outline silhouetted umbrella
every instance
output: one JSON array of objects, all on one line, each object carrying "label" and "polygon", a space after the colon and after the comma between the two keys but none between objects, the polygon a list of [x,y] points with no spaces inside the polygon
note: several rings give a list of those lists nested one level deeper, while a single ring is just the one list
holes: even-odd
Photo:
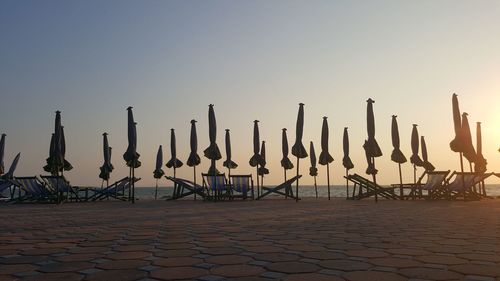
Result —
[{"label": "silhouetted umbrella", "polygon": [[423,166],[423,162],[418,154],[419,150],[419,137],[417,128],[417,124],[413,124],[412,132],[411,137],[411,146],[412,154],[410,158],[410,162],[413,164],[414,170],[414,184],[416,184],[416,171],[417,167],[421,167]]},{"label": "silhouetted umbrella", "polygon": [[209,147],[204,150],[204,156],[211,160],[211,165],[208,171],[208,174],[215,175],[220,174],[216,167],[215,161],[222,158],[220,151],[216,143],[216,136],[217,132],[216,123],[215,113],[214,111],[213,104],[210,104],[209,107],[208,117],[209,121],[209,139],[210,143]]},{"label": "silhouetted umbrella", "polygon": [[264,183],[263,184],[264,179],[264,175],[269,174],[269,170],[265,167],[266,165],[266,156],[265,141],[262,141],[262,145],[260,151],[261,158],[262,162],[259,168],[258,169],[258,175],[262,176],[261,177],[261,187],[263,187]]},{"label": "silhouetted umbrella", "polygon": [[230,131],[229,129],[226,129],[225,138],[226,159],[223,164],[227,169],[228,167],[228,174],[229,178],[231,174],[231,169],[234,169],[238,167],[238,165],[233,161],[232,160],[231,150]]},{"label": "silhouetted umbrella", "polygon": [[426,144],[424,136],[421,136],[421,146],[422,154],[423,166],[426,171],[430,171],[431,172],[435,170],[435,167],[428,161],[428,157]]},{"label": "silhouetted umbrella", "polygon": [[463,146],[464,146],[463,155],[468,161],[470,166],[470,170],[472,173],[472,163],[474,163],[476,159],[476,154],[472,141],[471,133],[468,120],[468,114],[465,112],[463,112],[462,117],[462,126]]},{"label": "silhouetted umbrella", "polygon": [[53,164],[52,166],[52,161],[54,153],[55,141],[54,133],[52,133],[50,143],[49,153],[49,157],[46,159],[46,163],[48,163],[43,167],[44,171],[51,173],[51,175],[56,175],[57,171],[56,166],[55,168]]},{"label": "silhouetted umbrella", "polygon": [[463,136],[462,123],[457,94],[456,96],[455,92],[452,97],[452,108],[454,125],[455,137],[450,143],[450,147],[452,151],[457,152],[459,152],[460,160],[461,172],[463,173],[464,172],[463,163],[463,151],[464,153]]},{"label": "silhouetted umbrella", "polygon": [[4,161],[5,141],[6,134],[2,134],[1,136],[0,143],[0,175],[4,174],[5,170]]},{"label": "silhouetted umbrella", "polygon": [[107,137],[108,133],[103,133],[103,154],[104,162],[102,166],[100,167],[100,171],[99,178],[103,179],[103,183],[105,181],[109,184],[110,173],[111,173],[114,168],[112,164],[111,163],[111,149],[109,146],[108,138]]},{"label": "silhouetted umbrella", "polygon": [[[191,167],[193,167],[193,173],[194,183],[196,186],[196,166],[200,164],[201,160],[197,152],[198,147],[197,138],[196,126],[195,123],[198,122],[194,119],[190,121],[191,125],[190,138],[190,145],[191,151],[187,161],[187,165]],[[196,192],[194,196],[196,200]]]},{"label": "silhouetted umbrella", "polygon": [[153,175],[156,180],[155,197],[156,200],[157,198],[158,185],[158,181],[165,173],[162,169],[163,162],[163,158],[162,145],[160,145],[157,152],[156,163],[155,170],[153,171]]},{"label": "silhouetted umbrella", "polygon": [[177,158],[176,149],[176,140],[175,133],[174,129],[171,129],[171,159],[166,163],[166,167],[169,168],[173,168],[174,173],[173,174],[174,178],[176,178],[176,169],[181,167],[184,164]]},{"label": "silhouetted umbrella", "polygon": [[282,153],[283,157],[281,161],[281,166],[283,167],[284,173],[284,181],[287,181],[286,170],[291,169],[293,169],[293,164],[288,157],[289,149],[286,131],[288,129],[284,128],[282,130]]},{"label": "silhouetted umbrella", "polygon": [[319,164],[322,165],[326,165],[327,167],[327,177],[328,197],[330,201],[330,182],[329,163],[333,162],[334,160],[332,156],[330,155],[329,150],[329,129],[328,127],[327,116],[323,117],[322,129],[321,138],[321,152],[319,156]]},{"label": "silhouetted umbrella", "polygon": [[65,156],[66,150],[66,146],[64,130],[64,126],[61,126],[61,151],[64,161],[63,170],[65,171],[69,171],[73,169],[73,166],[66,160]]},{"label": "silhouetted umbrella", "polygon": [[62,134],[61,116],[60,111],[56,111],[54,131],[51,138],[49,156],[46,160],[47,165],[43,167],[45,171],[49,172],[53,175],[58,175],[60,171],[63,171],[64,163],[64,157],[62,153],[62,138],[61,134]]},{"label": "silhouetted umbrella", "polygon": [[349,144],[348,127],[344,127],[343,136],[343,151],[344,155],[343,156],[342,163],[345,169],[346,173],[346,196],[348,196],[349,192],[348,190],[349,186],[349,182],[347,178],[348,174],[348,170],[349,170],[355,167],[351,160],[349,154]]},{"label": "silhouetted umbrella", "polygon": [[12,179],[14,177],[14,173],[17,167],[20,157],[21,153],[18,153],[14,159],[8,171],[8,172],[3,175],[3,178],[8,179]]},{"label": "silhouetted umbrella", "polygon": [[372,175],[372,176],[377,174],[378,172],[378,171],[375,167],[373,160],[373,157],[371,157],[369,149],[369,145],[367,141],[365,140],[363,147],[365,151],[365,154],[368,166],[366,170],[366,174]]},{"label": "silhouetted umbrella", "polygon": [[[367,174],[371,174],[374,182],[376,185],[376,175],[375,162],[375,158],[382,156],[381,150],[375,138],[375,125],[373,107],[374,100],[370,98],[367,101],[367,132],[368,138],[364,145],[365,151],[371,159],[367,170]],[[375,194],[375,201],[378,202],[378,196],[379,195]],[[370,165],[374,167],[370,168]]]},{"label": "silhouetted umbrella", "polygon": [[393,150],[391,154],[391,160],[397,163],[398,163],[399,176],[400,182],[400,195],[402,199],[403,193],[402,184],[402,175],[401,164],[407,162],[407,160],[405,156],[400,149],[400,141],[398,125],[397,120],[397,116],[392,114],[391,133],[393,149]]},{"label": "silhouetted umbrella", "polygon": [[[303,103],[299,103],[299,107],[296,125],[296,138],[295,143],[292,147],[292,155],[296,156],[297,160],[297,165],[296,169],[297,169],[296,175],[299,176],[299,159],[302,158],[306,158],[308,155],[306,150],[303,144],[302,143],[303,132],[304,120],[304,105]],[[299,197],[298,195],[299,179],[297,179],[296,182],[296,200],[297,202]]]},{"label": "silhouetted umbrella", "polygon": [[318,174],[318,170],[316,166],[316,156],[313,143],[311,140],[310,145],[310,160],[311,166],[309,170],[309,174],[314,177],[314,182],[316,198],[318,198],[316,178]]},{"label": "silhouetted umbrella", "polygon": [[137,138],[136,123],[133,116],[132,108],[130,105],[127,109],[127,119],[128,127],[127,125],[128,135],[128,147],[125,153],[124,152],[123,158],[126,162],[126,164],[129,168],[130,187],[129,188],[129,201],[131,197],[133,203],[135,203],[135,168],[141,167],[141,162],[138,160],[140,155],[137,151]]},{"label": "silhouetted umbrella", "polygon": [[250,166],[255,167],[256,167],[257,185],[257,192],[258,196],[260,195],[259,182],[258,178],[259,176],[259,165],[262,165],[263,161],[262,157],[259,153],[260,149],[259,144],[260,146],[260,138],[259,133],[258,120],[254,120],[253,135],[253,155],[250,159],[249,162]]},{"label": "silhouetted umbrella", "polygon": [[476,159],[474,167],[474,171],[477,173],[482,174],[486,172],[487,168],[486,169],[487,162],[482,153],[482,141],[481,126],[481,122],[477,122],[476,133],[477,140],[476,144],[477,148]]}]

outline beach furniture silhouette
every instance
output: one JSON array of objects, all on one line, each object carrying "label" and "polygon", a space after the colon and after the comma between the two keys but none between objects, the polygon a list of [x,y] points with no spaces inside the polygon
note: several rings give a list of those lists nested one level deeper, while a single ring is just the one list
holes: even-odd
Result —
[{"label": "beach furniture silhouette", "polygon": [[57,194],[55,190],[48,186],[42,181],[35,176],[29,177],[15,177],[11,182],[15,185],[19,187],[18,194],[17,198],[13,198],[13,202],[44,202],[48,203],[57,202]]},{"label": "beach furniture silhouette", "polygon": [[230,198],[230,187],[228,183],[224,173],[222,174],[202,174],[203,182],[203,186],[207,191],[207,195],[208,199],[216,201],[228,198]]},{"label": "beach furniture silhouette", "polygon": [[[193,167],[193,181],[196,186],[197,181],[196,166],[200,164],[201,160],[197,152],[198,147],[197,138],[196,124],[196,120],[193,119],[189,122],[191,123],[190,138],[190,148],[191,150],[188,158],[186,162],[186,163],[189,167]],[[196,201],[196,194],[195,192],[195,198],[194,198]]]},{"label": "beach furniture silhouette", "polygon": [[229,178],[231,195],[231,199],[234,198],[241,198],[246,199],[250,197],[250,198],[255,199],[254,190],[254,185],[252,177],[252,175],[230,175]]},{"label": "beach furniture silhouette", "polygon": [[330,201],[331,196],[330,189],[330,175],[329,164],[334,161],[333,157],[330,155],[329,148],[329,129],[328,125],[327,118],[325,115],[323,118],[321,137],[321,150],[318,163],[321,165],[326,165],[327,167],[327,179],[328,197]]},{"label": "beach furniture silhouette", "polygon": [[[489,173],[481,174],[466,172],[458,172],[454,171],[447,180],[448,184],[447,183],[445,187],[447,192],[446,197],[448,199],[456,200],[460,198],[464,200],[479,200],[482,196],[474,190],[474,186],[485,180],[485,179],[494,174],[495,173]],[[450,180],[453,178],[453,181]]]},{"label": "beach furniture silhouette", "polygon": [[298,201],[299,199],[298,195],[294,195],[293,192],[292,184],[299,179],[303,175],[299,175],[291,178],[282,183],[277,186],[272,188],[266,187],[262,187],[262,194],[255,199],[259,200],[271,194],[275,194],[287,197],[289,197]]},{"label": "beach furniture silhouette", "polygon": [[87,199],[79,195],[80,190],[79,187],[73,187],[69,182],[64,176],[50,176],[42,175],[41,178],[45,183],[47,187],[48,186],[57,193],[58,192],[61,197],[59,198],[65,198],[70,201],[84,201]]},{"label": "beach furniture silhouette", "polygon": [[205,188],[204,187],[193,182],[188,180],[179,178],[175,178],[168,176],[166,176],[166,178],[174,183],[174,190],[172,196],[166,200],[177,200],[191,195],[195,195],[200,196],[204,200],[207,196],[205,192]]},{"label": "beach furniture silhouette", "polygon": [[[419,193],[421,198],[432,199],[442,199],[446,192],[445,188],[447,176],[450,174],[450,170],[445,171],[425,171],[419,179],[416,186],[412,186],[412,191],[415,195],[417,189],[421,190]],[[427,179],[425,183],[421,182],[426,175]],[[428,195],[423,195],[422,191],[426,191]],[[409,195],[412,196],[412,194]]]},{"label": "beach furniture silhouette", "polygon": [[[131,180],[129,177],[125,177],[102,189],[98,189],[94,190],[94,194],[88,197],[87,201],[94,201],[107,199],[111,198],[123,201],[130,201],[128,190],[130,189],[131,185]],[[134,183],[139,181],[141,178],[134,178]]]},{"label": "beach furniture silhouette", "polygon": [[[356,200],[360,200],[374,196],[378,197],[379,196],[388,199],[396,200],[400,198],[394,193],[394,189],[398,187],[383,187],[374,182],[367,179],[357,174],[354,174],[344,177],[348,180],[354,183],[353,192],[351,196],[347,195],[347,199]],[[356,189],[358,189],[358,194],[356,194]]]}]

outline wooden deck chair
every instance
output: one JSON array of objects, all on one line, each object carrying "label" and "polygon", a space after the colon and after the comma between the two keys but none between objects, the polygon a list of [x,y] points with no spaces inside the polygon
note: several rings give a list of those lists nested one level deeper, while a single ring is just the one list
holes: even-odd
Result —
[{"label": "wooden deck chair", "polygon": [[296,195],[294,197],[293,191],[292,184],[300,178],[302,177],[302,175],[298,175],[291,178],[277,186],[273,188],[266,187],[262,187],[262,194],[255,199],[259,200],[266,196],[270,195],[271,194],[277,194],[282,196],[289,197],[293,199],[297,200],[301,199]]},{"label": "wooden deck chair", "polygon": [[[128,192],[127,192],[130,187],[130,177],[125,177],[102,189],[95,189],[93,195],[88,198],[88,201],[94,201],[107,199],[109,200],[111,198],[123,201],[128,201]],[[139,182],[140,178],[135,178],[135,182]]]},{"label": "wooden deck chair", "polygon": [[[479,175],[475,173],[465,172],[464,173],[454,171],[448,179],[448,183],[445,187],[447,191],[447,199],[456,199],[463,198],[463,200],[479,200],[482,196],[474,191],[474,186],[485,179],[494,174],[495,173],[487,173]],[[451,183],[450,181],[454,176],[454,179]]]},{"label": "wooden deck chair", "polygon": [[[354,183],[353,194],[350,198],[348,194],[347,199],[355,200],[359,200],[377,195],[383,198],[395,200],[399,199],[399,196],[396,195],[394,191],[395,188],[399,188],[399,184],[397,187],[391,186],[393,187],[383,187],[357,174],[353,174],[346,176],[343,177]],[[355,191],[358,187],[358,193],[356,196]]]},{"label": "wooden deck chair", "polygon": [[250,195],[252,199],[256,199],[254,197],[254,186],[253,182],[252,175],[230,175],[229,179],[231,191],[231,198],[241,198],[245,199],[248,198],[248,194],[250,191]]},{"label": "wooden deck chair", "polygon": [[20,187],[17,198],[12,201],[17,202],[41,202],[52,203],[56,202],[57,196],[56,192],[53,190],[42,181],[35,176],[31,177],[15,177],[12,181],[16,183]]},{"label": "wooden deck chair", "polygon": [[419,184],[419,188],[423,191],[427,191],[427,195],[422,197],[426,199],[439,199],[444,197],[446,193],[445,186],[446,179],[450,172],[450,170],[445,171],[428,171],[424,173],[427,175],[427,180],[425,184]]},{"label": "wooden deck chair", "polygon": [[203,185],[207,190],[207,198],[214,201],[226,199],[230,198],[230,187],[228,183],[224,173],[222,174],[214,175],[206,174],[202,174],[203,180]]},{"label": "wooden deck chair", "polygon": [[205,188],[202,186],[194,183],[194,182],[184,179],[178,178],[174,178],[169,176],[165,176],[165,178],[173,182],[174,184],[174,190],[172,196],[166,200],[177,200],[195,194],[203,199],[207,199],[207,196],[205,192]]},{"label": "wooden deck chair", "polygon": [[53,176],[43,175],[39,177],[41,177],[43,181],[45,181],[46,185],[51,187],[51,189],[59,193],[62,196],[59,198],[63,199],[76,202],[81,201],[85,201],[84,197],[79,195],[80,191],[79,187],[75,187],[71,185],[69,181],[63,176]]}]

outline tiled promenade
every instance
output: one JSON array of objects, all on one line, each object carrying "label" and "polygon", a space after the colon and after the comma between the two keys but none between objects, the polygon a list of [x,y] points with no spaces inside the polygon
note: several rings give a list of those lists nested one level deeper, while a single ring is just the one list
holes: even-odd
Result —
[{"label": "tiled promenade", "polygon": [[355,202],[336,199],[331,201],[308,199],[301,201],[267,199],[255,202],[223,202],[215,203],[187,201],[174,202],[156,201],[143,201],[135,204],[112,202],[65,204],[61,206],[47,205],[0,205],[0,280],[175,280],[179,279],[200,280],[388,280],[500,280],[500,200],[484,200],[480,202],[427,202],[367,201]]}]

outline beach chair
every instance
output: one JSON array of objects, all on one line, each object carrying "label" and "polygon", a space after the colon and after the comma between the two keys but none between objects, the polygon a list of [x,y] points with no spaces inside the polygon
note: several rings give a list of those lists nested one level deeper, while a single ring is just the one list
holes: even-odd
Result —
[{"label": "beach chair", "polygon": [[[485,180],[485,179],[494,174],[495,173],[487,173],[479,175],[475,173],[465,172],[463,173],[454,171],[447,180],[448,183],[445,185],[446,193],[447,191],[446,198],[448,199],[455,200],[461,198],[464,200],[477,200],[481,199],[481,195],[474,190],[474,186]],[[454,177],[453,181],[450,180]]]},{"label": "beach chair", "polygon": [[[10,201],[14,198],[15,194],[15,190],[17,189],[20,191],[18,184],[14,181],[10,179],[0,179],[0,201],[6,202]],[[10,195],[6,196],[5,195],[7,192],[7,190],[9,194]]]},{"label": "beach chair", "polygon": [[[394,190],[400,186],[383,187],[357,174],[353,174],[343,177],[354,183],[353,193],[351,197],[347,193],[347,199],[354,200],[359,200],[371,197],[377,195],[383,198],[387,199],[396,200],[400,198],[395,194]],[[358,190],[358,195],[355,194],[357,188]]]},{"label": "beach chair", "polygon": [[247,199],[248,197],[248,193],[250,192],[251,199],[255,199],[254,194],[254,186],[253,182],[252,175],[230,175],[229,178],[229,182],[231,193],[231,198],[240,198]]},{"label": "beach chair", "polygon": [[177,200],[195,194],[203,199],[207,199],[207,195],[205,193],[205,188],[202,186],[194,183],[194,182],[187,180],[179,178],[175,178],[167,176],[164,177],[174,183],[174,190],[172,196],[167,199],[168,200]]},{"label": "beach chair", "polygon": [[16,177],[12,180],[19,188],[19,190],[17,198],[13,198],[12,202],[40,202],[51,203],[56,202],[57,196],[54,190],[53,190],[42,181],[35,176],[31,177]]},{"label": "beach chair", "polygon": [[[125,177],[102,189],[94,189],[94,194],[89,197],[88,201],[108,200],[111,198],[123,201],[129,201],[128,191],[131,182],[129,177]],[[138,182],[141,178],[135,178],[133,182]]]},{"label": "beach chair", "polygon": [[215,175],[209,174],[202,174],[203,182],[203,186],[207,191],[207,199],[215,201],[220,200],[226,199],[230,198],[231,193],[229,184],[226,179],[225,174],[219,174]]},{"label": "beach chair", "polygon": [[423,174],[427,176],[427,180],[425,184],[418,183],[421,190],[427,192],[426,196],[422,195],[423,198],[428,199],[440,199],[444,197],[446,193],[445,185],[447,177],[451,170],[445,171],[427,171]]},{"label": "beach chair", "polygon": [[299,200],[298,196],[293,194],[293,191],[292,184],[300,178],[302,177],[302,175],[298,175],[291,178],[279,185],[273,188],[266,187],[262,187],[262,194],[255,199],[259,200],[271,194],[275,194],[283,196],[293,198],[291,199]]},{"label": "beach chair", "polygon": [[41,178],[46,184],[48,186],[57,193],[58,192],[60,196],[59,199],[64,199],[70,201],[76,202],[81,201],[85,201],[85,199],[79,195],[79,187],[71,186],[70,182],[63,176],[52,176],[42,175]]}]

